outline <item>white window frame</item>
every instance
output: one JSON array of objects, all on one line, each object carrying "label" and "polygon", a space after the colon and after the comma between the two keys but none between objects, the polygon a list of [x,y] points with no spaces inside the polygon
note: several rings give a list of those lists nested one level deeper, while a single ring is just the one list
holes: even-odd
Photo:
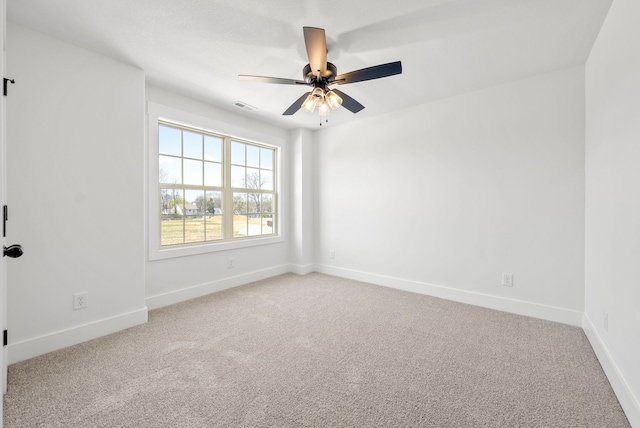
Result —
[{"label": "white window frame", "polygon": [[[283,172],[285,168],[283,161],[286,157],[286,140],[277,137],[223,122],[207,117],[151,102],[147,102],[147,167],[148,225],[147,229],[148,257],[149,261],[202,254],[277,243],[285,242],[286,218],[284,206]],[[277,226],[276,234],[263,237],[259,236],[255,237],[224,241],[211,241],[173,247],[160,247],[160,210],[159,192],[160,186],[158,180],[159,169],[158,160],[158,121],[166,121],[178,125],[224,135],[244,141],[276,147],[276,176],[274,180],[276,184]]]}]

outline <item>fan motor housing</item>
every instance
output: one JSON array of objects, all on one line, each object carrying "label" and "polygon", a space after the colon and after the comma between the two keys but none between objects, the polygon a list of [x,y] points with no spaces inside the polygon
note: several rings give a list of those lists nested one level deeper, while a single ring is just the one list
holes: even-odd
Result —
[{"label": "fan motor housing", "polygon": [[[337,73],[337,67],[333,64],[327,61],[326,70],[321,76],[322,81],[329,82],[334,80]],[[314,73],[311,69],[310,64],[307,64],[303,69],[303,77],[304,81],[311,84],[317,81],[317,72]]]}]

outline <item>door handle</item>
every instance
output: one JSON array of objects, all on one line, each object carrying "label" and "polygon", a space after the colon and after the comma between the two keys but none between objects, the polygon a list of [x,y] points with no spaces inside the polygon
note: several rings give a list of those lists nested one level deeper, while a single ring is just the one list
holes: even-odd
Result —
[{"label": "door handle", "polygon": [[23,250],[21,246],[21,245],[16,244],[8,247],[4,246],[4,248],[3,257],[7,256],[11,258],[18,258],[23,255]]}]

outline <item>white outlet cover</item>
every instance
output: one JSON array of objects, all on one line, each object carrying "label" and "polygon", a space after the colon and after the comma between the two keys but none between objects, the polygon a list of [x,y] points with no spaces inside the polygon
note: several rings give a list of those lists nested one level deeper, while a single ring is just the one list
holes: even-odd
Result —
[{"label": "white outlet cover", "polygon": [[502,276],[502,285],[505,286],[512,287],[513,285],[513,274],[507,273],[503,273]]},{"label": "white outlet cover", "polygon": [[77,293],[73,294],[73,308],[74,310],[86,308],[88,307],[88,292],[80,292],[82,293]]}]

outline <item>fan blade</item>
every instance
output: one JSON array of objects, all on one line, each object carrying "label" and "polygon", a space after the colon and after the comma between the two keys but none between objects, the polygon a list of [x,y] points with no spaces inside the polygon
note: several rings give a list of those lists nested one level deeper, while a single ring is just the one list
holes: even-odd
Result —
[{"label": "fan blade", "polygon": [[334,81],[331,83],[343,84],[352,83],[386,77],[402,73],[402,66],[400,61],[388,63],[370,67],[346,73],[336,76]]},{"label": "fan blade", "polygon": [[315,76],[319,70],[321,76],[327,76],[327,56],[326,38],[324,29],[309,27],[303,27],[304,36],[307,53],[311,70]]},{"label": "fan blade", "polygon": [[301,107],[304,100],[308,97],[311,92],[307,92],[294,102],[283,114],[284,115],[292,115],[298,111]]},{"label": "fan blade", "polygon": [[246,81],[264,83],[285,84],[296,85],[301,84],[306,85],[307,83],[303,81],[291,79],[270,77],[261,76],[243,75],[239,75],[238,78],[241,81]]},{"label": "fan blade", "polygon": [[354,99],[346,94],[336,89],[332,89],[332,91],[342,98],[343,102],[342,101],[342,106],[353,113],[356,113],[360,111],[365,108],[364,106]]}]

